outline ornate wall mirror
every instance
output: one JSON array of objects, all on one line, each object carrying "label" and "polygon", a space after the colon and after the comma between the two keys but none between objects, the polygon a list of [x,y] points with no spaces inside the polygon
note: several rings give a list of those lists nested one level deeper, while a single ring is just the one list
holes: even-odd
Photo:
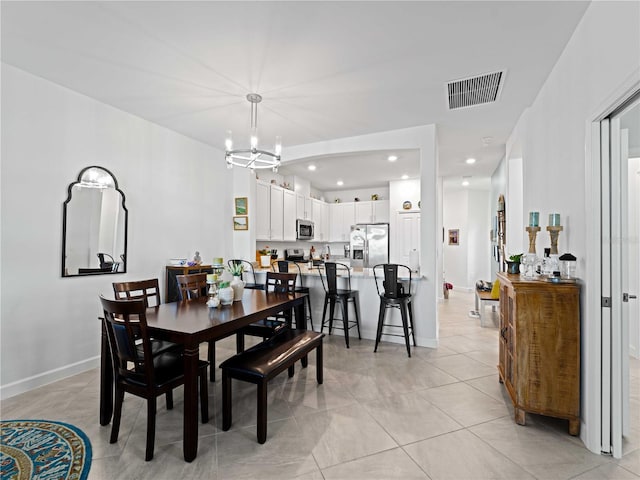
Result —
[{"label": "ornate wall mirror", "polygon": [[90,166],[81,170],[77,180],[69,185],[67,198],[63,205],[62,277],[103,274],[125,273],[127,261],[127,228],[128,212],[125,206],[125,195],[118,187],[117,180],[110,171],[102,167]]}]

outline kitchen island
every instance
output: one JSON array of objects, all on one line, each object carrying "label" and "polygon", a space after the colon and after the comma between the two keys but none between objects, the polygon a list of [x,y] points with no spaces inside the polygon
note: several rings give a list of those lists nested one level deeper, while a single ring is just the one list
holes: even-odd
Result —
[{"label": "kitchen island", "polygon": [[[351,289],[359,291],[360,330],[362,338],[375,340],[378,320],[380,302],[377,292],[372,268],[365,268],[351,267]],[[319,331],[321,324],[325,293],[319,273],[318,267],[309,268],[307,263],[301,263],[302,284],[310,289],[311,303],[314,329]],[[418,272],[412,275],[412,293],[414,300],[412,302],[415,336],[418,346],[431,346],[425,337],[421,337],[421,332],[425,331],[422,327],[427,317],[426,312],[422,311],[421,304],[417,299],[421,294],[420,290],[425,285],[424,278]],[[400,312],[396,309],[389,309],[385,322],[401,325]],[[256,283],[263,283],[266,278],[266,272],[272,269],[256,267]],[[381,341],[404,344],[404,338],[395,336],[383,335]],[[355,330],[351,330],[351,338],[357,335]],[[343,287],[338,280],[340,288],[346,288],[346,278]],[[353,319],[352,310],[349,310],[349,318]],[[380,345],[378,351],[384,350],[384,345]],[[340,330],[334,334],[343,335],[342,331]],[[336,263],[341,263],[341,259],[335,259]],[[336,316],[340,318],[340,313],[336,312]],[[400,333],[399,330],[392,333]],[[329,314],[327,310],[327,318]]]}]

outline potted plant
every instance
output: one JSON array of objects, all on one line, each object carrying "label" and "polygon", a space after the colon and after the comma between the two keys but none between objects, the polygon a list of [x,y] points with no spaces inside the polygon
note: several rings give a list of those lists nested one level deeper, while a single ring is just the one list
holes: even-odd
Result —
[{"label": "potted plant", "polygon": [[233,264],[226,269],[232,274],[233,280],[229,283],[233,291],[233,295],[234,301],[238,301],[242,300],[245,284],[241,277],[244,270],[242,264]]},{"label": "potted plant", "polygon": [[259,250],[260,258],[260,263],[261,267],[270,267],[271,261],[271,253],[272,255],[271,249],[267,246],[266,245],[263,249]]},{"label": "potted plant", "polygon": [[507,273],[514,274],[518,274],[520,270],[520,266],[521,260],[523,254],[522,253],[520,254],[516,254],[509,256],[509,260],[505,263],[507,263]]},{"label": "potted plant", "polygon": [[219,295],[220,303],[223,305],[229,305],[233,303],[234,299],[234,292],[231,286],[230,287],[230,282],[221,282],[218,294]]}]

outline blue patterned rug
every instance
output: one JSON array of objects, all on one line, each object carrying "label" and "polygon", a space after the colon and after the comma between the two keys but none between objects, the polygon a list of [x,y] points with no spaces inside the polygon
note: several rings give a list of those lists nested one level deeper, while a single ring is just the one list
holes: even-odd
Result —
[{"label": "blue patterned rug", "polygon": [[0,479],[5,480],[26,480],[30,479],[47,480],[86,480],[90,469],[92,453],[90,441],[82,431],[69,424],[43,420],[9,420],[0,422],[1,439],[0,444]]}]

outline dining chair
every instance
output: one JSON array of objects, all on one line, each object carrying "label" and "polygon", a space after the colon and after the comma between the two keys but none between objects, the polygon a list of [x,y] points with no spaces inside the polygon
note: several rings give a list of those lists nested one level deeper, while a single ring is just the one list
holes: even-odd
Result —
[{"label": "dining chair", "polygon": [[[178,284],[180,296],[182,302],[187,302],[205,295],[207,286],[207,273],[194,273],[196,274],[177,275],[176,278]],[[209,373],[211,383],[215,381],[216,362],[215,357],[215,340],[208,340],[208,361],[212,366]]]},{"label": "dining chair", "polygon": [[[119,262],[116,262],[114,258],[110,255],[106,253],[97,253],[98,258],[99,260],[99,264],[101,269],[110,269],[110,271],[117,272],[119,268]],[[104,258],[109,256],[109,259]]]},{"label": "dining chair", "polygon": [[[255,271],[253,263],[246,260],[240,259],[231,259],[227,262],[229,267],[236,265],[243,265],[243,273],[240,278],[245,281],[245,288],[250,289],[255,289],[264,290],[264,283],[256,283],[256,278]],[[248,282],[246,278],[250,272],[253,282]]]},{"label": "dining chair", "polygon": [[198,298],[206,293],[207,283],[206,284],[207,277],[207,273],[192,273],[194,274],[178,275],[177,274],[176,279],[179,289],[180,296],[182,301]]},{"label": "dining chair", "polygon": [[[349,329],[357,327],[358,338],[361,339],[359,323],[359,291],[351,289],[351,276],[349,266],[341,263],[331,262],[327,262],[317,266],[323,288],[325,291],[325,295],[321,328],[321,333],[326,323],[329,327],[329,335],[332,331],[336,304],[340,304],[342,312],[342,327],[334,327],[345,331],[344,332],[346,347],[349,348]],[[338,272],[346,282],[347,289],[342,289],[338,288]],[[355,320],[349,320],[348,311],[349,304],[353,305],[355,316]],[[325,320],[327,309],[329,305],[329,319]]]},{"label": "dining chair", "polygon": [[[378,264],[373,267],[374,279],[380,301],[379,314],[374,352],[376,352],[382,335],[404,337],[406,348],[410,358],[411,353],[409,336],[411,336],[415,348],[416,344],[413,323],[413,314],[411,302],[412,298],[412,275],[411,270],[408,266],[397,264]],[[385,323],[386,310],[390,308],[398,308],[401,315],[401,325],[390,323]],[[383,332],[383,327],[402,328],[403,334]]]},{"label": "dining chair", "polygon": [[[144,300],[146,308],[154,308],[160,305],[161,301],[159,283],[157,278],[144,280],[123,282],[113,282],[112,286],[116,300],[120,300],[125,299],[129,300],[140,299]],[[153,356],[172,349],[182,353],[183,347],[170,341],[151,338],[151,345]]]},{"label": "dining chair", "polygon": [[[248,335],[260,337],[265,340],[269,338],[283,328],[291,327],[292,321],[292,311],[288,310],[273,317],[269,317],[253,323],[239,330],[237,334],[236,341],[237,352],[239,353],[245,350],[244,336]],[[266,294],[295,293],[295,286],[297,274],[292,273],[266,272],[265,290]]]},{"label": "dining chair", "polygon": [[[110,300],[100,296],[104,314],[102,321],[107,333],[113,365],[115,384],[114,412],[110,439],[110,443],[117,443],[125,392],[147,400],[147,429],[145,461],[152,460],[154,452],[156,415],[156,398],[165,394],[167,410],[173,409],[173,389],[184,384],[184,362],[182,355],[170,350],[159,355],[153,355],[146,320],[146,306],[143,299],[125,300]],[[208,406],[208,390],[206,376],[208,362],[199,361],[198,368],[201,414],[201,423],[207,423],[209,419]]]},{"label": "dining chair", "polygon": [[310,299],[310,288],[303,285],[303,278],[301,269],[298,263],[292,261],[282,260],[278,260],[272,263],[272,269],[282,273],[288,273],[292,269],[297,271],[297,283],[295,286],[294,291],[298,293],[306,293],[305,302],[305,322],[308,318],[312,331],[313,329],[313,324]]}]

